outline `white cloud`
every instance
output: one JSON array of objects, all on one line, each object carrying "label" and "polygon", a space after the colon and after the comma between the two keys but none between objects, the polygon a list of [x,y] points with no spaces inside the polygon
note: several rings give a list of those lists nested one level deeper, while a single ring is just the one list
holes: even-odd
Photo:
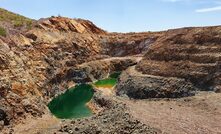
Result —
[{"label": "white cloud", "polygon": [[221,6],[215,6],[217,7],[205,8],[201,9],[197,9],[196,12],[200,13],[211,12],[217,11],[221,11]]}]

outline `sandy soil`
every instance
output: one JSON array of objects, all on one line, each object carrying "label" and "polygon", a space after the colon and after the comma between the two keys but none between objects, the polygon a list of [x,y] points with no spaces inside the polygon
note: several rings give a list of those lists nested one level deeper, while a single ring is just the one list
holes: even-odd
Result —
[{"label": "sandy soil", "polygon": [[131,100],[127,100],[126,103],[129,108],[132,115],[143,123],[147,124],[153,127],[158,128],[165,132],[173,134],[221,134],[221,94],[211,93],[205,92],[201,92],[195,96],[191,97],[174,100],[135,100],[137,101]]},{"label": "sandy soil", "polygon": [[53,131],[57,129],[60,125],[61,124],[61,120],[60,120],[48,113],[48,114],[43,115],[42,118],[34,119],[35,118],[26,119],[25,122],[18,125],[13,128],[14,130],[13,134],[54,134]]}]

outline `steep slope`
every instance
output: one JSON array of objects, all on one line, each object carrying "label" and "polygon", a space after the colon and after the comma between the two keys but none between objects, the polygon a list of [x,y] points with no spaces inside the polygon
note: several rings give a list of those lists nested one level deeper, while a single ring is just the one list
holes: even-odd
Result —
[{"label": "steep slope", "polygon": [[[34,27],[26,33],[18,33],[13,35],[11,34],[7,36],[7,38],[0,37],[0,58],[1,78],[0,82],[1,96],[1,109],[5,112],[7,116],[2,119],[6,125],[15,121],[19,122],[19,118],[25,118],[27,113],[29,113],[34,116],[39,116],[44,113],[45,107],[46,105],[44,97],[53,94],[54,88],[59,89],[58,85],[53,88],[53,81],[51,82],[52,78],[57,75],[57,72],[61,71],[68,66],[74,66],[78,63],[84,62],[88,60],[99,52],[99,47],[96,41],[98,39],[98,35],[94,34],[85,35],[81,35],[76,32],[68,31],[60,31],[56,29],[47,30],[41,29],[37,27]],[[62,89],[66,89],[63,86]]]},{"label": "steep slope", "polygon": [[[136,67],[134,71],[138,71],[142,73],[142,75],[138,76],[137,75],[133,76],[128,73],[122,76],[121,81],[118,87],[119,94],[127,94],[132,97],[137,98],[164,97],[178,97],[191,95],[192,91],[200,90],[211,91],[220,91],[221,85],[221,80],[220,82],[221,74],[221,27],[205,27],[203,28],[186,28],[174,30],[169,30],[154,43],[148,50],[143,59]],[[131,83],[135,83],[132,88],[131,85],[126,83]],[[139,80],[144,79],[146,80]]]},{"label": "steep slope", "polygon": [[[78,19],[72,19],[61,17],[50,17],[52,18],[42,19],[34,23],[31,28],[23,31],[11,33],[9,32],[6,37],[0,36],[0,73],[1,77],[0,82],[0,97],[1,95],[0,108],[4,116],[0,119],[4,125],[15,124],[30,115],[37,117],[41,116],[46,111],[46,105],[49,99],[69,88],[69,83],[75,83],[74,78],[75,76],[70,76],[70,71],[78,65],[90,61],[102,59],[112,56],[124,56],[138,54],[150,44],[140,43],[156,37],[152,34],[148,33],[136,34],[127,34],[119,41],[117,34],[109,34],[103,30],[97,27],[90,21]],[[127,50],[132,53],[125,52],[120,54],[112,53],[113,48],[115,52],[123,48],[121,46],[117,49],[112,47],[113,43],[120,44],[117,42],[123,42],[122,46],[127,43]],[[132,39],[129,38],[133,36],[136,37],[140,36],[137,40],[138,43],[129,43]],[[137,47],[133,53],[135,44],[142,47]]]},{"label": "steep slope", "polygon": [[62,17],[50,17],[52,18],[43,19],[39,20],[37,24],[37,27],[41,29],[48,30],[53,30],[64,31],[69,32],[67,31],[80,33],[99,34],[103,34],[107,33],[103,30],[99,28],[91,22],[87,20],[77,19],[73,19]]},{"label": "steep slope", "polygon": [[13,33],[17,33],[27,29],[30,29],[32,25],[34,22],[34,20],[30,19],[25,17],[11,12],[4,9],[0,8],[0,36],[6,36],[8,34]]},{"label": "steep slope", "polygon": [[150,33],[152,32],[148,32],[144,33],[128,33],[124,34],[120,33],[109,33],[109,35],[107,38],[103,38],[101,41],[103,47],[103,51],[102,53],[112,56],[119,56],[119,57],[131,55],[143,54],[148,50],[149,46],[157,40],[163,33],[162,32]]}]

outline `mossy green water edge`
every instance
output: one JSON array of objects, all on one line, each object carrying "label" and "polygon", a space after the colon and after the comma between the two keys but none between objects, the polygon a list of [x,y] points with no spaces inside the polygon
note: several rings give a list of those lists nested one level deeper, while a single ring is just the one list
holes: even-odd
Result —
[{"label": "mossy green water edge", "polygon": [[117,79],[115,78],[106,78],[108,79],[99,80],[93,84],[97,87],[105,87],[103,88],[107,87],[105,88],[111,88],[115,86],[117,82]]},{"label": "mossy green water edge", "polygon": [[120,77],[121,72],[115,72],[111,74],[110,74],[108,78],[101,80],[96,81],[94,84],[95,86],[99,88],[99,87],[104,88],[111,88],[115,86],[117,83],[119,75]]},{"label": "mossy green water edge", "polygon": [[48,105],[48,107],[53,115],[54,115],[58,118],[65,119],[75,118],[79,118],[86,117],[92,115],[92,111],[85,105],[92,99],[94,93],[93,88],[91,85],[87,84],[82,84],[78,85],[73,88],[69,89],[64,93],[58,96],[51,101]]}]

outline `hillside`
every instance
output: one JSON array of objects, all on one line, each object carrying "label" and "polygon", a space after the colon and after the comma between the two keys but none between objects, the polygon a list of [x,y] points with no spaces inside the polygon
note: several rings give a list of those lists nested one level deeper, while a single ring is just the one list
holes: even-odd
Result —
[{"label": "hillside", "polygon": [[[221,90],[220,72],[221,62],[221,48],[220,44],[221,40],[220,27],[204,27],[202,28],[187,28],[172,30],[166,32],[152,44],[150,48],[148,49],[141,62],[136,66],[134,71],[137,71],[143,75],[140,79],[140,77],[135,75],[133,80],[131,77],[127,79],[122,79],[122,83],[124,87],[119,86],[119,93],[122,92],[130,92],[131,97],[138,98],[160,97],[173,98],[191,95],[194,91],[213,91],[220,92]],[[129,83],[126,87],[124,83],[128,80],[132,80],[136,83],[137,81],[141,82],[141,78],[144,83],[140,85],[129,85]],[[127,91],[127,90],[133,88],[129,86],[133,86],[134,90]],[[155,83],[151,84],[152,80]]]},{"label": "hillside", "polygon": [[0,8],[0,35],[2,36],[6,36],[8,31],[9,32],[19,30],[27,29],[31,28],[32,24],[33,24],[34,20],[27,18],[18,14],[13,13],[4,9]]},{"label": "hillside", "polygon": [[1,22],[5,22],[10,23],[16,27],[24,26],[25,25],[30,26],[32,24],[33,20],[25,17],[18,14],[13,13],[4,9],[0,8],[0,20]]}]

